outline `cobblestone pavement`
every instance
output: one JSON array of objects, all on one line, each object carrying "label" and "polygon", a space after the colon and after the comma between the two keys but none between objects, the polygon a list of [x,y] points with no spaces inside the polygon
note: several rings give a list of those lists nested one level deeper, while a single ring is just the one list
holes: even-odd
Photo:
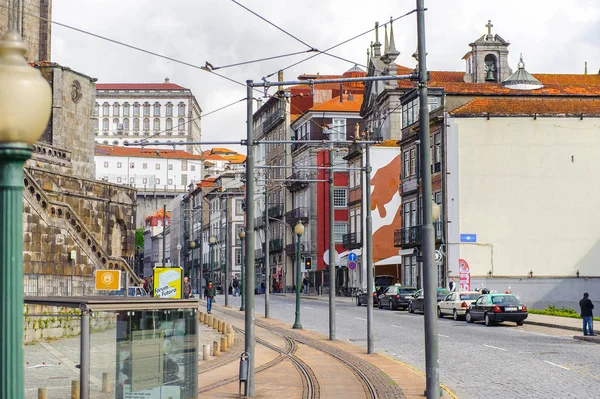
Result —
[{"label": "cobblestone pavement", "polygon": [[[483,397],[502,398],[597,397],[600,390],[600,345],[574,340],[572,331],[536,326],[517,327],[513,322],[491,327],[487,327],[480,323],[472,325],[462,321],[456,322],[448,318],[439,320],[440,382],[449,387],[461,399],[478,399]],[[374,309],[375,350],[411,365],[421,370],[425,370],[423,315],[405,312]],[[336,327],[338,339],[347,340],[366,347],[366,306],[358,307],[352,302],[336,304]],[[327,301],[302,300],[301,317],[303,328],[328,335],[328,305]],[[290,324],[294,322],[295,299],[271,295],[271,316]],[[264,308],[264,295],[256,296],[256,313],[259,320]],[[229,298],[234,307],[238,298]]]}]

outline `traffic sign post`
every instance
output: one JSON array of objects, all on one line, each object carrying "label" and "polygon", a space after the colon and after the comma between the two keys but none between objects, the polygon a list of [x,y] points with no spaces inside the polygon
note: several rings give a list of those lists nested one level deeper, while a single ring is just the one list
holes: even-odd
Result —
[{"label": "traffic sign post", "polygon": [[355,270],[357,266],[356,262],[354,262],[350,261],[349,263],[348,261],[348,269],[353,271],[354,270]]}]

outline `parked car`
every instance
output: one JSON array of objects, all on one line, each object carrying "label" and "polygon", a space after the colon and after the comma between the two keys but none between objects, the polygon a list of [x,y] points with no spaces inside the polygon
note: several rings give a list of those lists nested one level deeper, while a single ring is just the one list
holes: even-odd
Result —
[{"label": "parked car", "polygon": [[417,290],[415,287],[409,286],[403,286],[399,284],[396,284],[389,287],[379,296],[378,301],[378,306],[381,310],[384,306],[390,309],[390,310],[394,310],[398,308],[406,309]]},{"label": "parked car", "polygon": [[[411,314],[417,311],[424,312],[424,297],[423,292],[425,292],[421,289],[414,294],[414,296],[409,303],[408,310]],[[447,288],[437,287],[437,300],[438,302],[444,299],[448,295],[449,291]]]},{"label": "parked car", "polygon": [[475,291],[466,291],[464,292],[452,292],[446,296],[443,300],[438,303],[437,313],[438,317],[442,318],[446,315],[452,315],[454,320],[458,320],[464,316],[469,305],[473,304],[482,293]]},{"label": "parked car", "polygon": [[[393,284],[394,276],[390,275],[379,275],[374,277],[373,301],[373,305],[376,306],[378,305],[378,298],[389,286]],[[368,294],[366,290],[361,290],[356,297],[356,301],[357,307],[367,303],[367,294]]]},{"label": "parked car", "polygon": [[528,316],[527,307],[514,294],[490,294],[492,293],[479,296],[475,303],[469,306],[464,317],[468,323],[473,323],[474,321],[483,320],[488,327],[498,322],[509,321],[514,322],[519,326],[523,325],[525,320]]},{"label": "parked car", "polygon": [[[127,288],[128,292],[127,295],[130,297],[145,297],[149,296],[149,295],[143,287],[137,287],[131,286]],[[114,291],[110,291],[108,295],[115,296],[125,296],[125,291],[122,287],[122,289]]]}]

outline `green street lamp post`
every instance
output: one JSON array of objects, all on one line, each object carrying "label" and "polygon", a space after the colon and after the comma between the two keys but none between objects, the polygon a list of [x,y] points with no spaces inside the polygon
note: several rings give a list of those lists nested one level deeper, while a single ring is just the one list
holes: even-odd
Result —
[{"label": "green street lamp post", "polygon": [[[194,270],[194,250],[196,246],[196,244],[194,240],[193,240],[189,242],[189,246],[191,254],[191,262],[189,272],[191,275],[193,268]],[[200,297],[204,294],[199,292],[198,293],[199,297]],[[202,276],[199,277],[202,278]]]},{"label": "green street lamp post", "polygon": [[300,270],[301,266],[301,237],[304,232],[304,227],[302,223],[298,222],[294,228],[295,233],[297,236],[296,263],[296,279],[295,284],[296,298],[296,302],[295,321],[292,328],[295,329],[303,329],[300,320],[300,282],[301,274]]},{"label": "green street lamp post", "polygon": [[215,284],[214,277],[214,247],[216,243],[216,238],[213,236],[212,235],[209,239],[209,241],[211,249],[211,269],[210,278],[213,283],[213,285]]},{"label": "green street lamp post", "polygon": [[50,115],[52,104],[51,88],[40,72],[29,66],[25,61],[26,47],[19,34],[11,29],[0,40],[0,310],[0,390],[0,399],[24,398],[24,363],[22,343],[23,335],[23,220],[23,164],[32,154],[32,145],[39,139],[47,125]]},{"label": "green street lamp post", "polygon": [[241,305],[239,310],[241,311],[245,311],[245,306],[244,285],[244,242],[246,234],[244,230],[239,231],[239,237],[241,241],[241,291],[240,289],[241,297]]}]

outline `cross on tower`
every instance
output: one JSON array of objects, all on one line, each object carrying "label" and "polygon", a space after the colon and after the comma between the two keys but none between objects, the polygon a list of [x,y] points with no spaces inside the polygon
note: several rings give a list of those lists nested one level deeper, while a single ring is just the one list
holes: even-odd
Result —
[{"label": "cross on tower", "polygon": [[491,24],[491,20],[488,20],[488,23],[485,25],[488,29],[488,35],[491,35],[491,29],[493,26],[493,24]]}]

